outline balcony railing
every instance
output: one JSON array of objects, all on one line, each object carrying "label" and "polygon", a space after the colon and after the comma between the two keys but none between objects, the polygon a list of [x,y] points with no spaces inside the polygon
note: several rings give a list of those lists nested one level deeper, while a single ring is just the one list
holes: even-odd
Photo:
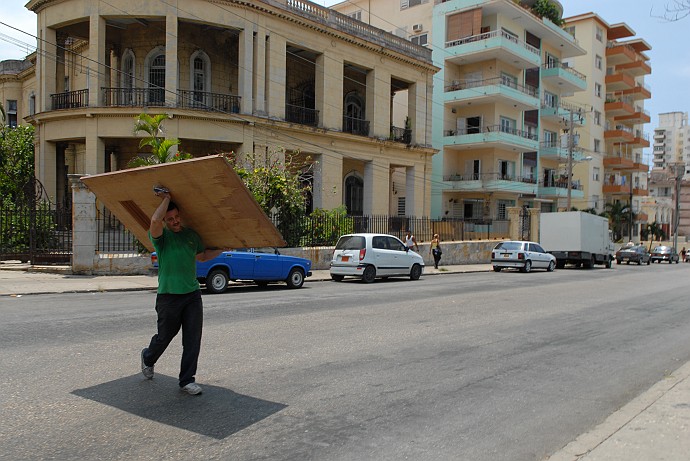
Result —
[{"label": "balcony railing", "polygon": [[412,130],[410,129],[403,128],[391,126],[391,132],[390,137],[392,141],[401,142],[407,144],[411,144],[411,136]]},{"label": "balcony railing", "polygon": [[518,45],[523,47],[528,51],[537,55],[540,55],[540,50],[520,40],[515,36],[503,30],[497,30],[455,40],[446,42],[445,46],[446,48],[453,47],[479,41],[488,40],[492,38],[499,37],[506,39]]},{"label": "balcony railing", "polygon": [[444,176],[444,181],[494,181],[499,180],[519,182],[530,184],[537,184],[536,178],[523,176],[499,173],[470,173],[468,174],[453,174]]},{"label": "balcony railing", "polygon": [[318,126],[318,116],[319,112],[318,110],[305,107],[288,104],[286,104],[286,108],[285,117],[288,122],[311,126]]},{"label": "balcony railing", "polygon": [[501,132],[517,136],[534,141],[538,141],[538,136],[537,134],[500,125],[490,125],[482,128],[480,127],[472,127],[459,130],[444,130],[444,136],[460,136],[472,134],[479,134],[485,132]]},{"label": "balcony railing", "polygon": [[159,88],[107,88],[103,87],[101,90],[103,94],[103,100],[106,107],[160,107],[165,106],[165,94],[163,89]]},{"label": "balcony railing", "polygon": [[345,116],[343,116],[343,126],[342,131],[345,132],[363,136],[368,136],[369,134],[370,122],[362,119]]},{"label": "balcony railing", "polygon": [[586,82],[586,76],[583,74],[577,71],[568,65],[558,60],[553,61],[547,62],[542,65],[543,68],[546,69],[560,68],[571,74],[576,77]]},{"label": "balcony railing", "polygon": [[69,109],[85,107],[89,106],[89,94],[88,89],[82,89],[84,90],[68,91],[49,95],[51,98],[51,109],[54,110]]},{"label": "balcony railing", "polygon": [[479,80],[468,80],[463,82],[455,81],[452,84],[445,87],[445,92],[455,91],[482,87],[494,85],[498,85],[508,87],[516,90],[524,94],[534,97],[538,97],[539,93],[539,89],[530,85],[521,85],[510,79],[502,77],[494,77],[489,79]]},{"label": "balcony railing", "polygon": [[227,113],[240,113],[240,101],[241,97],[236,95],[186,90],[178,90],[178,106],[182,108],[187,108],[211,111]]}]

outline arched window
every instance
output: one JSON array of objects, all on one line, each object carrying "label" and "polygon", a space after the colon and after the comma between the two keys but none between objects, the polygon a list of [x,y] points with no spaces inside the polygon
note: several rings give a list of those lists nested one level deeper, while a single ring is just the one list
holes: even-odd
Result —
[{"label": "arched window", "polygon": [[190,69],[191,73],[190,77],[192,96],[192,105],[206,106],[209,102],[207,95],[211,90],[211,62],[209,57],[204,51],[198,50],[191,55],[190,62]]},{"label": "arched window", "polygon": [[164,47],[160,46],[150,52],[145,61],[146,79],[146,83],[148,91],[147,101],[149,105],[162,106],[165,102],[165,82],[166,64],[165,51]]},{"label": "arched window", "polygon": [[344,189],[345,195],[345,205],[349,214],[351,215],[360,216],[363,214],[363,194],[364,184],[362,178],[356,173],[352,173],[345,178],[345,185]]},{"label": "arched window", "polygon": [[120,86],[122,89],[121,104],[126,105],[131,105],[134,101],[135,75],[135,55],[131,49],[127,49],[123,54],[121,63]]},{"label": "arched window", "polygon": [[344,103],[344,112],[343,131],[345,132],[362,135],[368,135],[368,127],[365,118],[365,108],[363,99],[355,92],[350,92],[345,96]]}]

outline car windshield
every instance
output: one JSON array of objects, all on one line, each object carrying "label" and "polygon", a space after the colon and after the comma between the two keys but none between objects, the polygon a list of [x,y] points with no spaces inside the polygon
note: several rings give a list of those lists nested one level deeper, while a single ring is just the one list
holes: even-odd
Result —
[{"label": "car windshield", "polygon": [[670,248],[669,247],[661,246],[657,246],[659,247],[655,247],[653,251],[656,252],[670,252]]},{"label": "car windshield", "polygon": [[365,238],[362,236],[344,236],[339,239],[336,246],[336,250],[359,250],[365,248]]},{"label": "car windshield", "polygon": [[520,250],[522,249],[522,244],[519,242],[502,242],[502,243],[497,244],[496,249],[500,249],[509,251]]}]

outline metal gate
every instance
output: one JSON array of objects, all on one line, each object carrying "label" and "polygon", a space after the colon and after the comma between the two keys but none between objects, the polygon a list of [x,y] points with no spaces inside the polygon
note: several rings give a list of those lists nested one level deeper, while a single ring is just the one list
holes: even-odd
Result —
[{"label": "metal gate", "polygon": [[519,219],[520,239],[524,241],[531,241],[531,218],[529,210],[527,206],[523,206],[520,211],[519,215]]},{"label": "metal gate", "polygon": [[51,203],[41,183],[33,177],[22,189],[22,194],[12,199],[4,198],[0,199],[0,260],[16,260],[33,264],[70,264],[72,251],[72,226],[71,203],[59,204]]}]

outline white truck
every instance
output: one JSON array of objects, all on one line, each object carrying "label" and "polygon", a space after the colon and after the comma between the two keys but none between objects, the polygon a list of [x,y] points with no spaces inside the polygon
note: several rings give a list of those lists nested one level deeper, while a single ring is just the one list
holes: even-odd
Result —
[{"label": "white truck", "polygon": [[540,244],[548,252],[555,256],[557,261],[556,268],[562,268],[567,264],[571,264],[577,267],[591,268],[596,264],[611,268],[614,257],[614,248],[607,218],[584,212],[574,211],[567,212],[541,213],[540,218]]}]

